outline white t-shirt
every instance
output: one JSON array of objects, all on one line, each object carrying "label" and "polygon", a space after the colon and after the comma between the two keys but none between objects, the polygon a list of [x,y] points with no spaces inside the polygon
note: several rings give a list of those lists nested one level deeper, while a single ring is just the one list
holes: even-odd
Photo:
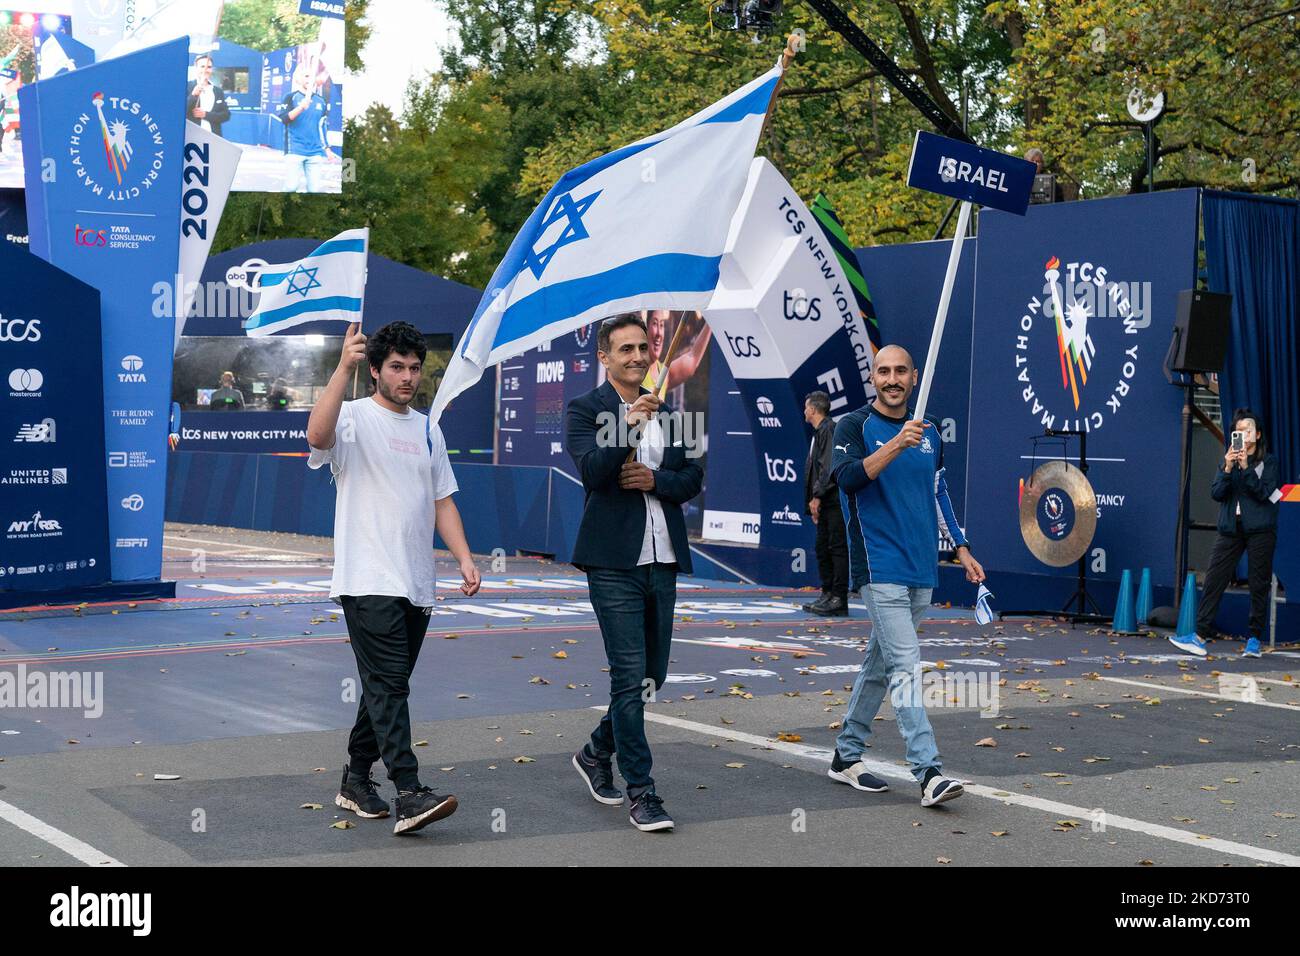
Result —
[{"label": "white t-shirt", "polygon": [[342,403],[332,449],[311,449],[308,465],[315,470],[328,462],[336,484],[335,557],[329,597],[375,595],[402,596],[418,607],[434,606],[435,570],[433,550],[435,527],[435,502],[458,491],[439,425],[426,426],[427,416],[410,409],[404,415],[387,410],[371,397]]}]

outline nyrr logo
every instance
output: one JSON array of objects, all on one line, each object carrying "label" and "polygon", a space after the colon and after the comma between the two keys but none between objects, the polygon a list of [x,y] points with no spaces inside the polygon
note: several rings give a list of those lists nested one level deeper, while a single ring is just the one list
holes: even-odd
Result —
[{"label": "nyrr logo", "polygon": [[794,511],[793,512],[787,503],[781,510],[772,512],[771,523],[789,526],[802,526],[802,518],[800,514]]},{"label": "nyrr logo", "polygon": [[1043,292],[1030,299],[1021,318],[1015,344],[1015,363],[1022,399],[1036,421],[1046,428],[1092,431],[1101,428],[1109,416],[1118,413],[1137,373],[1140,331],[1150,325],[1149,316],[1132,302],[1133,290],[1147,289],[1151,283],[1119,282],[1108,278],[1106,267],[1087,262],[1064,263],[1053,254],[1045,263]]},{"label": "nyrr logo", "polygon": [[119,382],[124,383],[143,383],[147,381],[146,376],[141,371],[144,363],[141,357],[136,355],[125,355],[120,362],[120,367],[124,370],[117,375]]},{"label": "nyrr logo", "polygon": [[756,399],[756,407],[759,413],[758,419],[761,427],[768,428],[781,428],[781,423],[779,417],[774,415],[774,403],[767,397],[761,396]]},{"label": "nyrr logo", "polygon": [[[96,196],[115,201],[128,201],[139,197],[156,183],[165,163],[165,146],[160,125],[140,103],[127,98],[96,92],[91,97],[92,110],[80,114],[74,122],[68,144],[72,165],[79,182]],[[136,145],[143,145],[147,151],[136,159]]]},{"label": "nyrr logo", "polygon": [[61,526],[57,520],[45,518],[39,510],[28,520],[13,521],[8,528],[7,537],[44,537],[61,536],[62,532]]}]

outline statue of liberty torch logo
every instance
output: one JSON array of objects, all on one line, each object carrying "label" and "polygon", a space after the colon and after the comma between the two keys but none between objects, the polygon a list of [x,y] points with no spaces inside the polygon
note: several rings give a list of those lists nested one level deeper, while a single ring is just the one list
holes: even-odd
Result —
[{"label": "statue of liberty torch logo", "polygon": [[1077,411],[1080,405],[1079,386],[1087,384],[1087,374],[1095,353],[1095,347],[1087,330],[1088,316],[1086,308],[1078,302],[1072,300],[1068,310],[1063,309],[1060,289],[1058,285],[1060,260],[1053,255],[1046,264],[1045,281],[1051,293],[1054,310],[1063,388],[1072,394],[1074,407]]},{"label": "statue of liberty torch logo", "polygon": [[99,118],[106,154],[107,162],[117,181],[120,186],[132,153],[131,147],[127,140],[127,125],[119,119],[113,121],[111,129],[105,118],[103,109],[104,99],[102,92],[93,93],[92,100]]}]

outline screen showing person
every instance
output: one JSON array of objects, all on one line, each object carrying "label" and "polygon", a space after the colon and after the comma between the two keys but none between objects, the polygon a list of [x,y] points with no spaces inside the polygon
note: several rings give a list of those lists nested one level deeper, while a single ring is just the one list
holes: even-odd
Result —
[{"label": "screen showing person", "polygon": [[210,407],[214,410],[243,410],[245,405],[244,397],[242,391],[235,387],[236,380],[233,371],[224,371],[221,377],[221,386],[212,392],[209,401]]}]

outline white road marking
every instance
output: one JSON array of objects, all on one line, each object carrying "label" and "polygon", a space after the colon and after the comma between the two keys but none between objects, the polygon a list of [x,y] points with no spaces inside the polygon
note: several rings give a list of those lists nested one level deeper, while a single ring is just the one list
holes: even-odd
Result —
[{"label": "white road marking", "polygon": [[42,821],[7,802],[0,800],[0,818],[48,843],[82,863],[91,866],[122,867],[126,865],[105,854],[86,843]]},{"label": "white road marking", "polygon": [[1245,703],[1296,712],[1300,709],[1300,703],[1288,704],[1265,701],[1253,701],[1243,700],[1224,693],[1217,693],[1168,685],[1144,682],[1126,679],[1101,676],[1099,680],[1150,689],[1180,693],[1208,698],[1229,703]]},{"label": "white road marking", "polygon": [[[1190,846],[1212,850],[1261,862],[1289,866],[1300,866],[1300,856],[1198,834],[1188,831],[1109,813],[1105,817],[1105,827],[1130,831]],[[832,750],[781,741],[647,711],[644,716],[646,720],[706,735],[757,746],[823,762],[830,761]],[[967,793],[1007,804],[1039,810],[1058,816],[1091,819],[1091,809],[967,782],[959,776]],[[876,775],[915,784],[914,776],[903,767],[883,761],[864,758],[862,762]],[[601,705],[593,710],[606,710]]]},{"label": "white road marking", "polygon": [[[169,539],[173,541],[193,542],[204,544],[214,545],[225,548],[236,548],[247,551],[268,551],[277,554],[289,554],[314,557],[325,557],[329,556],[318,552],[306,552],[287,549],[243,544],[239,542],[225,541],[215,541],[208,539],[180,536]],[[181,547],[178,545],[167,545],[168,537],[164,536],[164,547]]]}]

